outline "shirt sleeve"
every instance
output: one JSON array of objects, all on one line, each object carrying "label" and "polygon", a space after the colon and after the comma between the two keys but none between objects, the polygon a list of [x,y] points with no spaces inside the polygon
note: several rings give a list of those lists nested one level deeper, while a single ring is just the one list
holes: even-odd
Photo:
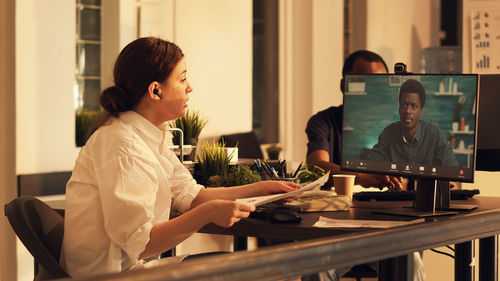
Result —
[{"label": "shirt sleeve", "polygon": [[446,139],[439,129],[438,133],[439,135],[439,149],[440,153],[437,155],[440,155],[441,163],[442,161],[441,165],[446,166],[459,166],[458,160],[457,160],[455,155],[451,147]]},{"label": "shirt sleeve", "polygon": [[105,158],[105,152],[102,157],[98,157],[95,164],[97,185],[99,189],[105,228],[107,234],[113,242],[117,245],[133,260],[137,260],[139,256],[144,250],[150,238],[154,208],[158,186],[158,181],[154,161],[144,148],[142,152],[140,148],[135,149],[131,146],[127,148],[121,148],[109,158]]},{"label": "shirt sleeve", "polygon": [[197,195],[200,190],[204,187],[196,182],[189,171],[180,161],[173,153],[168,153],[169,161],[173,166],[173,171],[171,179],[171,190],[173,199],[172,203],[172,207],[176,212],[181,213],[188,211],[190,209],[192,202]]},{"label": "shirt sleeve", "polygon": [[313,115],[309,120],[306,127],[306,133],[308,138],[307,151],[307,156],[314,151],[319,150],[326,150],[329,154],[333,152],[331,152],[329,143],[332,136],[330,136],[330,130],[327,121],[323,118],[318,115]]},{"label": "shirt sleeve", "polygon": [[367,160],[389,161],[389,148],[391,141],[395,140],[391,140],[388,131],[387,127],[379,136],[378,141],[373,147],[372,149],[367,152],[366,156]]}]

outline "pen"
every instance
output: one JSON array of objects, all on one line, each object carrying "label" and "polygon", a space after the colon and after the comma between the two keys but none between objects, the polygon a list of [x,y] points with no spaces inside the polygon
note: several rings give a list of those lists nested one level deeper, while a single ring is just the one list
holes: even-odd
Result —
[{"label": "pen", "polygon": [[258,172],[262,172],[262,171],[259,164],[256,160],[254,160],[254,164]]},{"label": "pen", "polygon": [[282,177],[286,178],[286,160],[283,160],[280,166],[280,169],[279,169],[281,173]]},{"label": "pen", "polygon": [[293,177],[294,179],[297,175],[303,163],[304,162],[301,162],[296,170],[293,175]]}]

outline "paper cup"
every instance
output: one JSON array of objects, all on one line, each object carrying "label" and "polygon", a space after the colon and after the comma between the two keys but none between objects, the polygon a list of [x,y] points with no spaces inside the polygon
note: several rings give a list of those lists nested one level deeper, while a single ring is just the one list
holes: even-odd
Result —
[{"label": "paper cup", "polygon": [[354,189],[355,175],[352,175],[340,174],[338,175],[333,175],[334,187],[335,192],[339,195],[345,195],[352,199],[353,191]]}]

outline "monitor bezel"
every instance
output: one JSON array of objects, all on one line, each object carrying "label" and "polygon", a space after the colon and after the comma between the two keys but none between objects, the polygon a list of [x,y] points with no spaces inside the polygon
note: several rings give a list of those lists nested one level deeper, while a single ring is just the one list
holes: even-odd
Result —
[{"label": "monitor bezel", "polygon": [[[480,117],[485,113],[484,108],[481,109],[481,105],[489,101],[496,102],[495,98],[490,97],[489,95],[494,95],[500,91],[500,89],[494,86],[500,85],[500,73],[490,73],[486,74],[479,74],[479,81],[480,85],[478,91],[478,93],[481,98],[481,103],[478,103],[478,107],[481,112],[478,111],[477,122],[478,129],[477,129],[476,158],[475,171],[486,171],[491,172],[496,171],[500,171],[500,153],[500,144],[495,146],[485,145],[481,143],[482,132],[487,132],[491,129],[496,129],[496,127],[490,125],[494,122],[484,121],[484,117]],[[492,110],[489,106],[488,110]],[[494,80],[494,85],[491,84]],[[487,95],[485,100],[485,94]],[[486,115],[489,117],[492,115]]]},{"label": "monitor bezel", "polygon": [[[477,150],[478,111],[479,99],[479,86],[480,80],[478,74],[418,74],[414,73],[400,74],[388,73],[390,74],[346,74],[344,77],[345,82],[349,76],[357,77],[362,76],[387,76],[388,78],[392,76],[412,77],[439,76],[445,77],[448,76],[468,76],[476,78],[476,85],[475,96],[476,100],[474,106],[475,111],[474,118],[474,145],[472,154],[471,173],[471,178],[463,178],[434,175],[427,175],[412,173],[405,173],[398,171],[373,171],[357,168],[352,168],[346,167],[342,157],[345,139],[343,136],[342,140],[340,156],[340,169],[344,171],[371,174],[385,175],[411,178],[434,179],[432,180],[449,181],[473,183],[475,177]],[[344,105],[342,115],[343,115],[342,126],[342,135],[344,135],[345,121],[345,107]],[[376,160],[359,159],[363,161],[376,161]],[[345,93],[343,96],[343,105],[345,102]],[[386,161],[377,161],[383,163],[391,163]],[[408,165],[412,163],[404,163]],[[440,167],[446,167],[445,165]]]}]

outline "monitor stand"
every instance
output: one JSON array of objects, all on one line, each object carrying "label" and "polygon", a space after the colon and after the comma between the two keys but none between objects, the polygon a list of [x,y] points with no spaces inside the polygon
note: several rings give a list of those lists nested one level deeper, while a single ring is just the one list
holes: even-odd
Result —
[{"label": "monitor stand", "polygon": [[410,207],[397,209],[380,210],[374,211],[374,213],[395,215],[402,216],[419,217],[419,218],[440,216],[449,215],[453,215],[457,213],[457,211],[468,211],[477,208],[477,205],[467,205],[451,204],[449,181],[444,181],[428,179],[417,179],[416,188],[416,193],[414,207]]}]

